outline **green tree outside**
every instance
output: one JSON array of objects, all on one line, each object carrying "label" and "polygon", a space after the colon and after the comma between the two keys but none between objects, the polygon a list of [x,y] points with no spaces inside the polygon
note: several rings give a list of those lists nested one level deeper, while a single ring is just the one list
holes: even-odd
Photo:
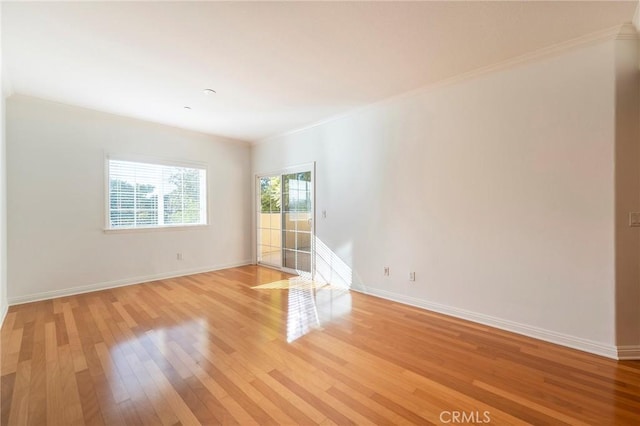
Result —
[{"label": "green tree outside", "polygon": [[175,188],[168,194],[164,195],[164,224],[192,224],[201,222],[200,211],[201,213],[200,198],[200,171],[195,169],[174,168],[168,180]]},{"label": "green tree outside", "polygon": [[270,178],[261,178],[260,182],[261,192],[261,213],[280,213],[280,192],[281,184],[280,177],[272,177]]}]

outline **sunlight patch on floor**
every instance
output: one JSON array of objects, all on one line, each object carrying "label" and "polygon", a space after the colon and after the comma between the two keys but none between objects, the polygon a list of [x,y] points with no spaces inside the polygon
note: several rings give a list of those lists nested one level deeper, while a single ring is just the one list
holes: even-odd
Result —
[{"label": "sunlight patch on floor", "polygon": [[252,287],[252,289],[305,289],[332,288],[332,285],[301,278],[293,278],[273,282]]}]

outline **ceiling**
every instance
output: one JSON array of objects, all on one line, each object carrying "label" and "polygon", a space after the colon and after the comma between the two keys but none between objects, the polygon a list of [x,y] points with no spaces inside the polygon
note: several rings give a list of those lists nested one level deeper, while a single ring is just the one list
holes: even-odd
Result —
[{"label": "ceiling", "polygon": [[[508,2],[77,2],[2,2],[2,54],[13,92],[252,142],[308,125],[419,87],[570,39],[631,21],[638,1],[570,2]],[[215,89],[216,95],[204,95],[205,88]]]}]

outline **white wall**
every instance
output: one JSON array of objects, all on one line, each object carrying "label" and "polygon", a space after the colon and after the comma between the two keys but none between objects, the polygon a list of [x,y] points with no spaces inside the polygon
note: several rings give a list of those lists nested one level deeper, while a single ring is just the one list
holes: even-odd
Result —
[{"label": "white wall", "polygon": [[615,154],[616,176],[615,195],[616,219],[616,343],[626,355],[634,351],[636,357],[640,360],[640,228],[629,228],[629,212],[640,211],[640,75],[638,64],[638,44],[636,40],[621,40],[616,43],[616,145]]},{"label": "white wall", "polygon": [[[0,136],[0,326],[1,326],[6,314],[8,308],[7,291],[7,249],[6,216],[6,128],[5,99],[9,95],[10,89],[4,66],[0,49],[0,83],[1,87],[0,94],[0,119],[1,123]],[[0,3],[0,24],[2,20],[2,3]],[[0,47],[2,46],[1,30],[0,32]]]},{"label": "white wall", "polygon": [[0,101],[0,116],[2,128],[0,131],[0,327],[8,310],[7,279],[7,240],[6,205],[6,132],[6,106],[4,85]]},{"label": "white wall", "polygon": [[[250,148],[244,143],[26,97],[12,96],[7,100],[8,242],[8,296],[11,303],[104,286],[148,280],[157,277],[181,274],[250,262],[250,211],[245,207],[251,203]],[[103,233],[105,213],[104,171],[105,153],[126,155],[130,154],[208,163],[209,205],[210,226],[204,228]],[[178,252],[184,253],[182,262],[175,259]]]},{"label": "white wall", "polygon": [[[614,233],[615,41],[604,41],[530,63],[390,101],[328,123],[259,143],[253,150],[253,172],[258,173],[316,160],[317,237],[353,270],[353,287],[367,292],[445,312],[598,353],[615,356]],[[408,282],[409,271],[417,272],[416,282]],[[391,267],[391,277],[383,277],[383,266]],[[326,220],[318,213],[327,210]]]}]

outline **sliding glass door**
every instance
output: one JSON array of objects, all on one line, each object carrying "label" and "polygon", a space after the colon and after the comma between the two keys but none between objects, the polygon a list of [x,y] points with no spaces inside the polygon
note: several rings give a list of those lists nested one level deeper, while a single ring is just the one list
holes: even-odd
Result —
[{"label": "sliding glass door", "polygon": [[283,203],[283,266],[287,269],[311,273],[312,234],[313,216],[311,196],[311,171],[304,172],[287,174],[282,176],[283,184],[283,191],[282,195]]},{"label": "sliding glass door", "polygon": [[278,267],[282,267],[282,224],[281,201],[281,176],[266,176],[258,178],[258,182],[260,198],[258,202],[257,231],[258,251],[258,262],[266,265]]},{"label": "sliding glass door", "polygon": [[314,217],[313,196],[313,166],[305,166],[277,174],[258,176],[257,181],[258,198],[257,225],[257,257],[258,263],[279,268],[300,274],[311,274],[313,267],[313,221]]}]

